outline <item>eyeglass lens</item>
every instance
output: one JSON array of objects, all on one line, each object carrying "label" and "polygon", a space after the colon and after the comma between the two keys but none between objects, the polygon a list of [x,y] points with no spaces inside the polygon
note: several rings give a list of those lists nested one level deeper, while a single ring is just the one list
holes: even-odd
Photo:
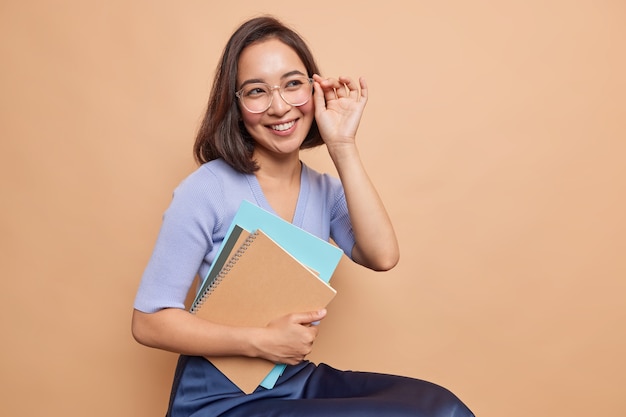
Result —
[{"label": "eyeglass lens", "polygon": [[245,108],[251,112],[259,113],[268,109],[271,105],[273,97],[273,90],[278,88],[280,94],[284,101],[293,106],[300,106],[307,103],[312,94],[312,84],[311,79],[304,77],[289,78],[279,87],[271,87],[265,83],[254,83],[248,84],[241,89],[237,94]]}]

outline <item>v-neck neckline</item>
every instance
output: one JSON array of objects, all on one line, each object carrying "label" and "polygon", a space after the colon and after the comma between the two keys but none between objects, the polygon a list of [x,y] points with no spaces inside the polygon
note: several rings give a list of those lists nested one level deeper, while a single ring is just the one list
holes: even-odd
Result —
[{"label": "v-neck neckline", "polygon": [[[300,188],[293,217],[290,222],[298,227],[302,227],[307,200],[309,192],[308,169],[304,163],[301,163],[300,184]],[[277,212],[273,208],[267,199],[255,174],[247,174],[247,177],[250,188],[257,204],[262,208],[278,216]]]}]

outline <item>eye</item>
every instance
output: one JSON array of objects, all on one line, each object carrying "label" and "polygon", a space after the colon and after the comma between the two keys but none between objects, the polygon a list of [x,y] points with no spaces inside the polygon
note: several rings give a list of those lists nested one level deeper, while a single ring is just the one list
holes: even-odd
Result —
[{"label": "eye", "polygon": [[249,86],[244,89],[243,94],[246,97],[256,97],[264,95],[268,93],[269,89],[268,87],[264,85],[254,84]]},{"label": "eye", "polygon": [[296,90],[303,86],[307,80],[303,78],[295,78],[297,79],[292,79],[287,81],[284,85],[284,89],[289,90]]}]

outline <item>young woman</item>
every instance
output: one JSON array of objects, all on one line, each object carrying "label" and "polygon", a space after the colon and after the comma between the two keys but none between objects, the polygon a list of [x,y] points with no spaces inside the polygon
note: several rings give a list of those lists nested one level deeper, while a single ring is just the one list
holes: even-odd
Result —
[{"label": "young woman", "polygon": [[[243,198],[326,240],[332,238],[352,260],[374,270],[388,270],[397,265],[399,254],[395,233],[385,209],[360,160],[355,138],[368,93],[365,79],[321,77],[308,47],[295,32],[270,16],[248,20],[235,31],[226,46],[216,74],[206,113],[193,150],[201,166],[180,184],[167,211],[152,256],[146,268],[136,298],[132,324],[133,335],[141,344],[181,354],[172,391],[168,416],[387,416],[464,417],[473,415],[449,390],[424,381],[392,375],[341,371],[306,361],[317,333],[317,327],[309,325],[324,318],[326,311],[297,311],[274,320],[262,328],[228,327],[198,318],[186,310],[183,302],[196,274],[204,277]],[[260,388],[246,396],[202,356],[253,356],[288,365],[273,389]],[[325,144],[341,178],[337,179],[314,171],[300,161],[299,150]]]}]

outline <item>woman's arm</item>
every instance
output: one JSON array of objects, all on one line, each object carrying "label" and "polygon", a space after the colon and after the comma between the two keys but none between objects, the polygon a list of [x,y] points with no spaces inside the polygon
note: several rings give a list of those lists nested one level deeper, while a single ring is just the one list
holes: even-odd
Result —
[{"label": "woman's arm", "polygon": [[353,261],[374,270],[388,270],[394,267],[399,259],[399,249],[394,229],[383,203],[365,169],[356,146],[355,137],[367,99],[367,86],[365,80],[361,78],[358,85],[350,78],[324,79],[314,74],[316,118],[320,132],[327,146],[330,155],[336,167],[344,188],[348,208],[356,242],[352,253]]},{"label": "woman's arm", "polygon": [[302,361],[311,351],[317,332],[317,327],[309,324],[324,318],[326,310],[292,314],[277,319],[262,328],[223,326],[197,317],[185,310],[174,308],[167,308],[154,313],[145,313],[135,309],[132,318],[132,334],[139,343],[151,347],[193,356],[239,356],[260,357],[276,363],[296,364]]}]

